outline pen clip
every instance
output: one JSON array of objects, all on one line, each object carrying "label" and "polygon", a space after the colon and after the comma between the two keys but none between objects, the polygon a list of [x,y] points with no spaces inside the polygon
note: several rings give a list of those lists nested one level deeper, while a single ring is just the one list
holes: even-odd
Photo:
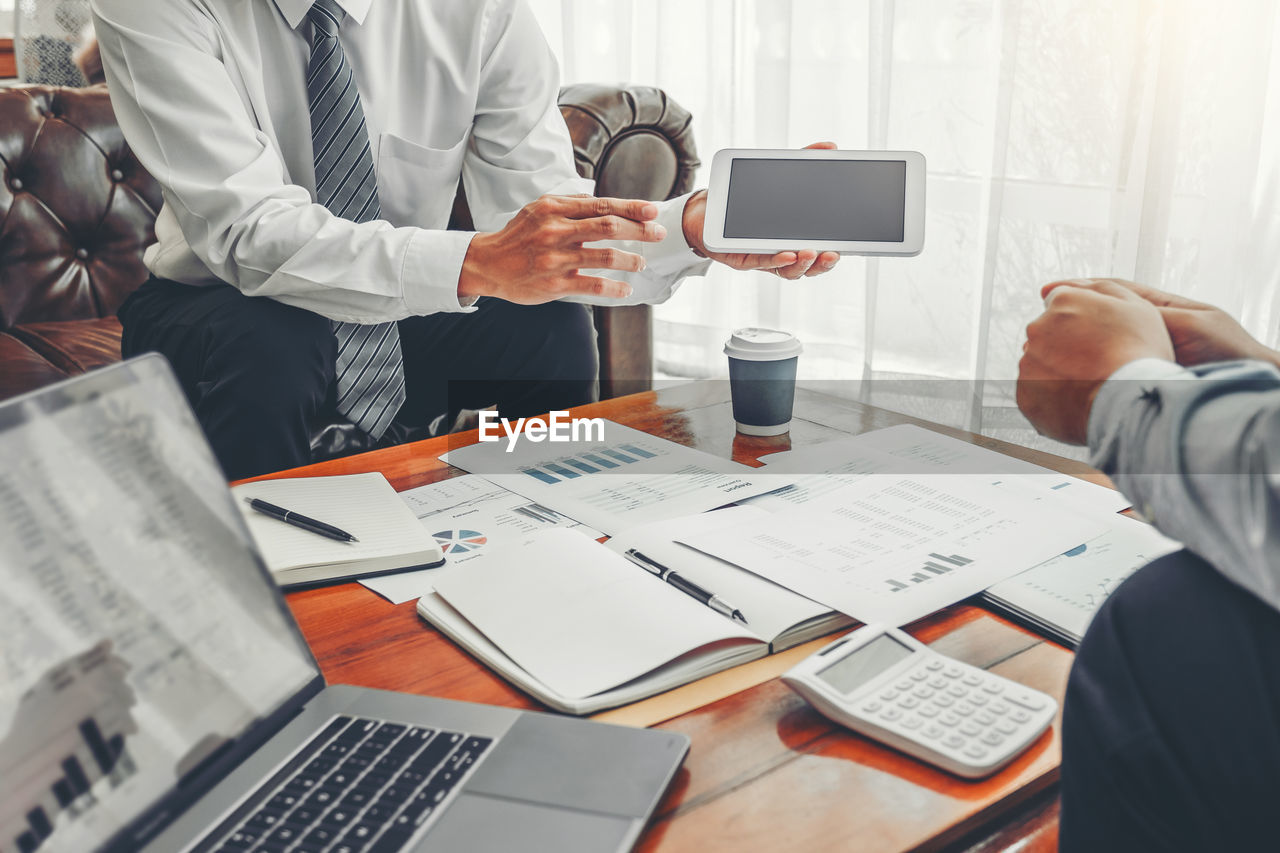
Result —
[{"label": "pen clip", "polygon": [[636,549],[632,548],[623,553],[631,562],[645,569],[660,579],[675,586],[686,594],[702,602],[715,611],[732,620],[740,620],[744,625],[748,623],[741,611],[729,605],[713,593],[641,553]]},{"label": "pen clip", "polygon": [[628,559],[635,564],[661,579],[665,579],[668,569],[650,558],[647,557],[636,549],[632,548],[627,550],[624,555]]}]

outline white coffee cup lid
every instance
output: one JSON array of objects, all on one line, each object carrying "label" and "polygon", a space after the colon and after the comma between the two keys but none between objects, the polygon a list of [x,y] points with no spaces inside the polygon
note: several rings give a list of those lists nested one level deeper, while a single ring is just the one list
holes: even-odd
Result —
[{"label": "white coffee cup lid", "polygon": [[782,331],[760,328],[743,328],[734,331],[724,347],[724,351],[729,357],[746,361],[776,361],[798,357],[803,351],[802,343],[793,335]]}]

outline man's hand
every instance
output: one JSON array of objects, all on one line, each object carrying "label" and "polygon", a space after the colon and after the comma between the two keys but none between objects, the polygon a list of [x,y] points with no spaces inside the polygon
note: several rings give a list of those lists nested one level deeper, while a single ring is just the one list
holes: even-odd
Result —
[{"label": "man's hand", "polygon": [[[702,239],[705,216],[707,191],[703,190],[694,194],[686,204],[683,216],[683,231],[687,244],[699,254],[737,270],[759,270],[770,271],[788,280],[795,280],[803,277],[820,275],[833,269],[839,261],[840,255],[834,252],[819,252],[815,250],[787,251],[772,255],[737,253],[713,253],[707,251]],[[836,144],[828,142],[818,142],[805,147],[815,149],[836,149]]]},{"label": "man's hand", "polygon": [[662,241],[667,230],[653,220],[659,215],[653,202],[581,196],[544,196],[527,205],[500,232],[479,234],[474,237],[464,260],[458,288],[460,300],[491,295],[517,304],[540,304],[568,296],[583,295],[624,299],[631,294],[631,287],[619,281],[580,274],[581,269],[639,271],[645,267],[642,256],[613,248],[585,248],[583,244],[603,240]]},{"label": "man's hand", "polygon": [[1043,289],[1047,310],[1027,327],[1027,340],[1019,367],[1017,398],[1019,408],[1042,435],[1077,445],[1086,443],[1089,415],[1100,385],[1113,373],[1133,360],[1149,357],[1174,360],[1174,347],[1159,310],[1132,290],[1108,279],[1076,282],[1056,282]]},{"label": "man's hand", "polygon": [[1125,280],[1113,280],[1118,284],[1132,291],[1158,308],[1170,334],[1178,363],[1185,366],[1240,359],[1256,359],[1280,366],[1280,353],[1264,345],[1251,336],[1234,318],[1216,307]]}]

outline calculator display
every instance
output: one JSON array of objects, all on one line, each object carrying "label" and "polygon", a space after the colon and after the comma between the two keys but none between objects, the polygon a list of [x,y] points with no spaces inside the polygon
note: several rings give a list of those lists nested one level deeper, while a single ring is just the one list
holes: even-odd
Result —
[{"label": "calculator display", "polygon": [[914,653],[913,649],[886,634],[872,641],[828,667],[818,671],[817,676],[843,694],[849,694]]}]

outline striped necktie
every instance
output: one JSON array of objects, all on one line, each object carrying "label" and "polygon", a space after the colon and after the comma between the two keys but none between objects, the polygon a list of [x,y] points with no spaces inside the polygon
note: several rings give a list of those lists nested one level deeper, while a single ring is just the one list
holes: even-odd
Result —
[{"label": "striped necktie", "polygon": [[[337,32],[345,13],[334,0],[317,0],[307,14],[313,28],[307,78],[316,178],[317,201],[339,217],[362,223],[379,218],[381,214],[369,137],[359,94]],[[405,400],[404,373],[397,325],[393,322],[371,325],[337,322],[332,323],[338,346],[336,374],[337,411],[377,440],[383,435]]]}]

